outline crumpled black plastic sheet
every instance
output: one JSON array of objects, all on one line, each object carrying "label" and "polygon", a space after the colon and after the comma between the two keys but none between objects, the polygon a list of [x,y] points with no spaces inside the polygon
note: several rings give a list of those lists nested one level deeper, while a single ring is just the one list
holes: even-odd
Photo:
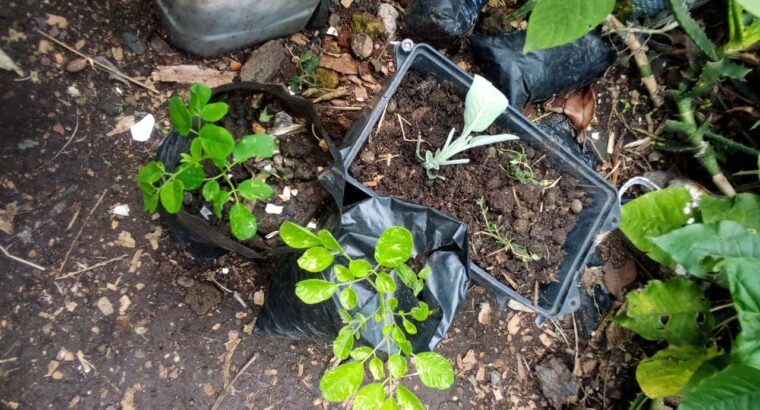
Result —
[{"label": "crumpled black plastic sheet", "polygon": [[517,31],[496,36],[471,36],[470,40],[475,60],[484,71],[484,76],[493,82],[508,98],[512,106],[523,108],[528,103],[546,100],[558,93],[565,92],[585,87],[600,77],[615,60],[616,54],[605,42],[598,32],[592,32],[569,44],[548,49],[533,51],[526,54],[522,52],[525,41],[525,31]]},{"label": "crumpled black plastic sheet", "polygon": [[465,36],[471,31],[480,12],[489,0],[413,0],[406,9],[404,14],[405,34],[416,41],[424,40],[440,48],[447,48],[458,47]]},{"label": "crumpled black plastic sheet", "polygon": [[[415,322],[419,333],[408,336],[415,352],[431,350],[443,339],[465,297],[469,282],[467,232],[464,224],[436,210],[391,198],[370,198],[352,206],[342,214],[340,227],[335,238],[352,258],[368,258],[373,265],[374,246],[385,229],[395,225],[411,230],[414,240],[413,257],[420,254],[429,256],[426,263],[433,270],[418,298],[426,302],[434,312],[425,322]],[[327,340],[333,338],[342,325],[337,312],[341,307],[337,292],[330,300],[314,305],[306,305],[294,293],[296,282],[321,276],[302,271],[295,262],[303,251],[291,251],[277,256],[279,260],[271,275],[266,301],[257,322],[257,334],[294,338],[315,338]],[[377,295],[372,287],[365,284],[353,285],[359,299],[356,310],[369,317],[378,307]],[[398,290],[394,296],[399,300],[399,309],[407,311],[417,305],[417,299],[397,278]],[[372,346],[382,340],[382,326],[369,319],[367,329],[361,332],[363,340]],[[332,267],[321,273],[322,280],[335,280]],[[335,263],[347,263],[338,256]]]}]

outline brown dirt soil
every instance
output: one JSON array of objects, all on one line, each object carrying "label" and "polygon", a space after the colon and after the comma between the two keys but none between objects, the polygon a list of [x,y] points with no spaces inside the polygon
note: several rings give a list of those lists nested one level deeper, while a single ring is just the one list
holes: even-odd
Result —
[{"label": "brown dirt soil", "polygon": [[[583,198],[584,194],[577,186],[577,181],[554,168],[539,151],[528,145],[515,141],[477,148],[456,156],[470,159],[470,164],[442,167],[441,174],[447,180],[431,182],[416,159],[414,138],[419,135],[424,139],[423,150],[442,147],[452,127],[461,132],[463,124],[464,99],[461,91],[450,84],[441,83],[432,77],[426,78],[415,72],[410,72],[396,93],[380,129],[373,134],[370,141],[351,167],[352,174],[381,195],[398,197],[444,211],[465,222],[469,229],[473,260],[503,282],[526,294],[532,294],[536,281],[543,283],[557,280],[558,266],[565,254],[561,249],[567,234],[575,224],[575,214],[570,210],[573,200]],[[481,207],[475,201],[484,196],[488,221],[497,225],[502,235],[512,240],[514,252],[506,250],[486,229]],[[533,181],[525,183],[515,178],[516,172],[526,172],[528,163],[533,173]],[[524,154],[524,165],[510,164],[511,157]],[[507,132],[493,125],[483,135],[492,135]],[[552,187],[539,186],[543,180]],[[406,121],[403,132],[399,124]]]},{"label": "brown dirt soil", "polygon": [[[110,80],[105,72],[88,69],[71,74],[64,69],[76,56],[47,42],[35,32],[39,28],[88,54],[106,56],[126,74],[143,80],[159,65],[191,64],[226,71],[230,60],[245,62],[251,47],[205,59],[152,46],[143,54],[134,54],[124,45],[122,34],[129,31],[149,45],[166,39],[153,1],[108,2],[87,0],[78,2],[19,0],[0,7],[0,22],[3,50],[31,76],[21,82],[15,73],[0,70],[0,124],[4,131],[0,147],[0,215],[13,228],[0,232],[0,244],[11,254],[45,267],[43,272],[0,254],[0,306],[6,308],[0,322],[0,408],[40,409],[209,409],[219,399],[222,409],[307,409],[342,408],[322,401],[317,382],[329,364],[330,347],[310,340],[283,340],[250,334],[253,325],[266,294],[267,268],[232,254],[212,261],[198,259],[181,250],[155,215],[144,214],[134,176],[141,165],[153,158],[162,137],[156,131],[148,143],[134,142],[126,131],[107,135],[124,116],[155,114],[159,128],[167,129],[166,102],[170,95],[185,93],[188,85],[157,83],[160,95]],[[572,369],[581,385],[576,402],[588,408],[615,408],[625,406],[631,370],[639,355],[630,335],[605,319],[592,338],[576,337],[572,316],[541,328],[534,326],[535,314],[498,308],[491,294],[475,286],[438,350],[455,364],[456,380],[450,391],[436,391],[412,384],[429,409],[545,408],[549,405],[538,383],[536,365],[553,356]],[[329,117],[336,129],[350,123],[352,111],[332,110],[333,104],[319,103],[318,112]],[[287,60],[273,82],[286,85],[294,66]],[[119,203],[130,207],[129,216],[115,216],[111,210]],[[232,388],[230,380],[250,361]],[[304,32],[316,44],[323,37]],[[344,103],[364,106],[348,97]],[[480,315],[487,303],[491,315]],[[382,64],[387,64],[390,54],[387,50]]]}]

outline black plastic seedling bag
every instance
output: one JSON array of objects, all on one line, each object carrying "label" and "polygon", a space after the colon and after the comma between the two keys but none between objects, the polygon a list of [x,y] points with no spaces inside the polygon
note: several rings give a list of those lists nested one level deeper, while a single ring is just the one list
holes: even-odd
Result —
[{"label": "black plastic seedling bag", "polygon": [[[265,255],[246,246],[212,227],[206,220],[182,210],[175,214],[169,214],[159,204],[158,208],[162,221],[168,225],[173,236],[181,247],[197,257],[206,258],[215,258],[232,251],[249,258],[262,259]],[[337,150],[333,141],[324,129],[315,112],[310,100],[290,95],[285,89],[278,85],[264,84],[252,82],[239,82],[218,87],[213,90],[212,101],[216,100],[225,93],[244,91],[267,94],[280,102],[285,110],[297,117],[303,118],[313,125],[313,131],[327,143],[333,162],[339,168],[331,167],[318,176],[320,182],[336,201],[336,205],[342,203],[342,193],[344,181],[340,166],[340,154]],[[163,162],[167,171],[172,171],[179,163],[181,154],[189,151],[191,138],[181,136],[173,130],[162,142],[156,154],[157,160]],[[325,209],[321,218],[326,219],[333,210]],[[303,138],[314,138],[306,134]]]},{"label": "black plastic seedling bag", "polygon": [[[460,305],[464,300],[469,281],[467,233],[464,225],[451,217],[429,208],[390,198],[371,198],[355,204],[341,215],[341,227],[336,230],[336,239],[351,257],[370,259],[371,264],[375,245],[383,231],[392,226],[403,226],[412,232],[415,247],[412,257],[427,255],[426,265],[431,267],[432,271],[419,298],[427,303],[435,313],[422,323],[417,323],[418,334],[409,336],[415,352],[431,350],[441,341],[451,324]],[[332,299],[315,305],[306,305],[295,294],[296,283],[304,279],[315,278],[315,274],[300,270],[296,261],[304,250],[297,250],[274,255],[277,259],[276,265],[271,275],[266,300],[257,322],[257,334],[293,338],[306,338],[329,339],[335,337],[341,326],[338,310],[341,306],[337,293]],[[368,316],[377,309],[377,296],[371,287],[362,287],[354,285],[358,298],[357,310]],[[371,346],[382,340],[382,325],[374,325],[374,320],[369,320],[367,329],[362,331],[362,338]],[[409,289],[400,285],[394,296],[399,300],[399,308],[405,310],[417,305],[415,298]],[[321,273],[322,279],[334,281],[334,273],[331,267]],[[335,260],[340,263],[340,256]]]},{"label": "black plastic seedling bag", "polygon": [[616,54],[604,41],[599,33],[592,32],[571,43],[558,47],[530,52],[526,54],[522,52],[525,42],[525,30],[494,36],[471,36],[470,40],[475,60],[484,71],[484,76],[495,84],[508,98],[511,105],[522,108],[528,103],[549,99],[555,94],[585,87],[600,77],[614,61]]},{"label": "black plastic seedling bag", "polygon": [[458,47],[463,38],[471,31],[480,12],[489,0],[413,0],[406,9],[404,15],[405,31],[408,36],[415,40],[424,40],[438,47],[445,48]]}]

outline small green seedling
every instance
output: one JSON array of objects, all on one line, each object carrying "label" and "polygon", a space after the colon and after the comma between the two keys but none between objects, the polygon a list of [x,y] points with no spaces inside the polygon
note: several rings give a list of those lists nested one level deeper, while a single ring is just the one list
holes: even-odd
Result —
[{"label": "small green seedling", "polygon": [[304,87],[311,88],[320,87],[314,76],[315,71],[319,67],[320,57],[312,51],[308,50],[298,56],[293,57],[293,62],[297,64],[299,69],[299,74],[291,78],[289,82],[289,87],[295,92],[300,92]]},{"label": "small green seedling", "polygon": [[502,248],[495,252],[505,251],[511,254],[516,258],[523,262],[523,263],[527,269],[529,263],[540,259],[540,256],[532,253],[525,247],[514,242],[507,234],[502,232],[501,228],[497,224],[490,221],[487,216],[488,208],[484,197],[475,198],[475,202],[480,208],[484,223],[485,231],[482,233],[495,239],[496,243]]},{"label": "small green seedling", "polygon": [[[169,115],[172,126],[182,136],[191,136],[190,153],[182,153],[180,163],[173,171],[167,171],[164,162],[152,160],[141,168],[135,180],[143,193],[145,210],[152,213],[156,210],[159,202],[168,213],[175,214],[182,209],[184,192],[200,189],[204,200],[211,204],[216,218],[221,218],[226,204],[232,199],[234,203],[229,209],[229,220],[231,231],[238,240],[248,240],[257,233],[257,221],[249,207],[257,200],[268,200],[274,191],[266,182],[267,174],[257,175],[240,183],[233,182],[232,177],[242,164],[253,158],[270,158],[276,149],[273,136],[265,134],[246,135],[236,141],[228,130],[213,123],[223,119],[228,111],[228,104],[221,102],[209,103],[212,91],[206,85],[196,84],[190,88],[190,99],[187,104],[176,95],[169,100]],[[209,177],[206,173],[210,168],[215,170]]]},{"label": "small green seedling", "polygon": [[464,118],[464,128],[458,138],[451,142],[456,129],[452,128],[443,147],[434,152],[426,151],[423,159],[420,150],[422,139],[419,135],[416,148],[416,156],[426,171],[428,178],[433,179],[446,179],[437,174],[441,166],[470,163],[468,158],[457,159],[451,159],[456,155],[466,150],[482,146],[518,139],[514,134],[504,134],[489,136],[471,136],[472,132],[481,132],[488,128],[496,119],[500,115],[507,109],[508,103],[506,96],[502,93],[487,80],[475,74],[473,82],[466,96]]},{"label": "small green seedling", "polygon": [[507,155],[509,162],[509,169],[500,166],[505,172],[522,184],[527,184],[545,187],[551,186],[554,181],[546,180],[540,180],[536,179],[532,166],[527,156],[524,151],[505,150],[501,150],[497,152],[501,155]]},{"label": "small green seedling", "polygon": [[[334,357],[340,361],[351,360],[325,372],[320,382],[320,389],[325,400],[332,402],[344,402],[352,398],[354,410],[397,409],[425,409],[413,392],[401,384],[402,379],[417,375],[425,386],[442,390],[448,389],[454,381],[453,368],[446,358],[434,352],[412,353],[412,345],[406,336],[418,333],[414,322],[424,322],[433,313],[427,304],[421,301],[407,312],[398,308],[399,302],[393,295],[398,289],[392,273],[417,296],[423,290],[425,281],[431,274],[430,266],[416,272],[405,263],[410,259],[414,245],[411,232],[402,227],[394,226],[384,230],[375,247],[374,254],[375,266],[367,259],[350,258],[334,237],[327,230],[320,230],[317,234],[294,223],[284,222],[278,231],[284,243],[293,248],[306,250],[297,262],[300,268],[318,274],[332,266],[335,280],[307,279],[296,283],[295,294],[306,304],[316,304],[337,296],[343,308],[338,311],[344,325],[332,345]],[[357,310],[357,294],[353,287],[361,283],[369,285],[377,293],[378,309],[366,316]],[[365,329],[370,321],[382,327],[383,339],[374,346],[353,346],[360,337],[360,330]],[[374,382],[363,386],[366,366]],[[408,372],[408,362],[406,356],[412,356],[416,372]],[[336,258],[342,258],[342,263],[333,264]],[[389,353],[383,354],[381,348]]]}]

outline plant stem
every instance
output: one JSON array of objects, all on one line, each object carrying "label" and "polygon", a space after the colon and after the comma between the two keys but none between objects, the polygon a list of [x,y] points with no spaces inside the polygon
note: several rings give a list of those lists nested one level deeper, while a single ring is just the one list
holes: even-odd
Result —
[{"label": "plant stem", "polygon": [[[704,134],[705,137],[728,147],[738,152],[744,153],[753,156],[760,156],[760,150],[744,145],[714,132],[710,130],[706,130]],[[688,135],[697,131],[685,123],[677,121],[669,121],[666,126],[668,130],[686,135]]]},{"label": "plant stem", "polygon": [[717,311],[721,310],[725,308],[732,307],[734,306],[734,303],[728,303],[726,304],[717,306],[710,309],[710,312],[713,313]]},{"label": "plant stem", "polygon": [[715,326],[715,329],[718,330],[726,326],[730,323],[738,318],[738,315],[733,315],[735,316],[730,317],[722,322]]}]

